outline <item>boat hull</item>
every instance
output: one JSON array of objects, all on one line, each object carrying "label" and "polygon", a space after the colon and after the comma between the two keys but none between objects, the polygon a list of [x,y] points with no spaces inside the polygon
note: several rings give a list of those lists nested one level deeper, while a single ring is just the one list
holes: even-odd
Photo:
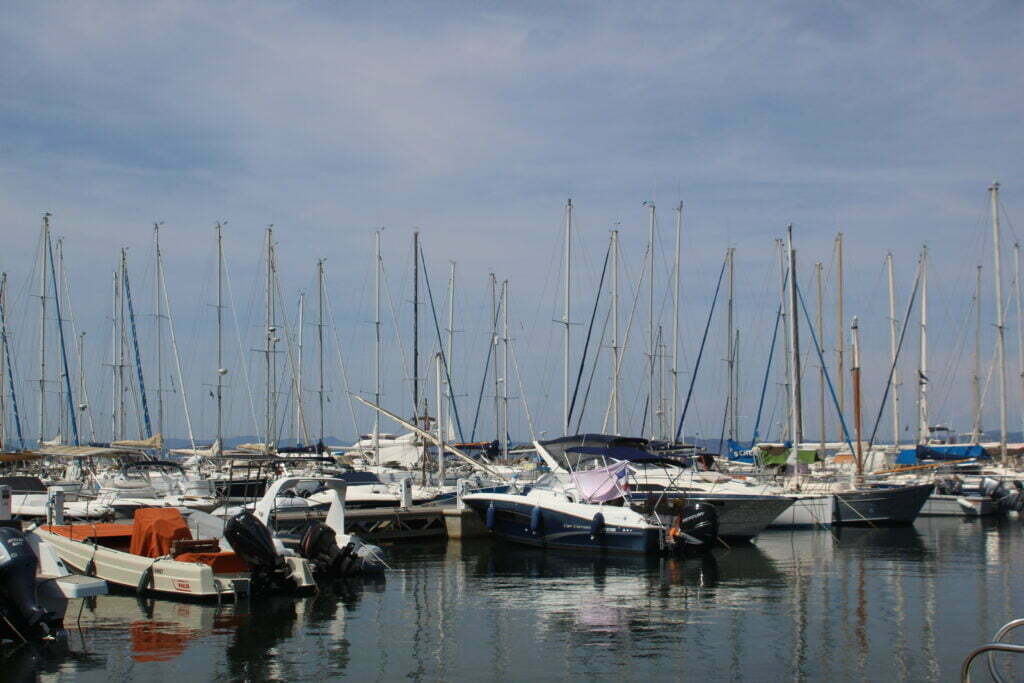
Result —
[{"label": "boat hull", "polygon": [[[592,519],[538,506],[528,499],[523,502],[484,498],[480,499],[464,499],[466,504],[479,514],[486,524],[491,519],[489,527],[495,536],[515,543],[544,548],[635,554],[654,554],[664,552],[663,531],[657,527],[642,528],[609,524],[598,530]],[[534,522],[535,509],[540,511],[538,521]],[[493,506],[493,513],[487,510]]]},{"label": "boat hull", "polygon": [[913,523],[933,491],[933,484],[892,487],[881,487],[843,492],[834,494],[834,524],[843,525],[908,525]]},{"label": "boat hull", "polygon": [[793,505],[793,499],[782,496],[770,496],[708,493],[688,491],[670,491],[665,493],[643,492],[634,493],[629,497],[635,502],[643,502],[648,500],[663,501],[683,500],[695,503],[705,503],[713,506],[718,516],[718,537],[729,540],[749,540],[756,536]]},{"label": "boat hull", "polygon": [[965,516],[970,517],[994,515],[1001,512],[998,503],[988,498],[968,495],[962,496],[933,493],[927,500],[922,509],[919,516]]},{"label": "boat hull", "polygon": [[835,505],[832,495],[806,495],[793,497],[793,504],[769,524],[769,528],[776,529],[789,529],[812,528],[832,525]]}]

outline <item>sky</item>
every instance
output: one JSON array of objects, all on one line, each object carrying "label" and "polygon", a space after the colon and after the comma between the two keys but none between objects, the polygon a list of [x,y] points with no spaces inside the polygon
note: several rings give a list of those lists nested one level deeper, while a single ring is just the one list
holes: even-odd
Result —
[{"label": "sky", "polygon": [[[677,203],[684,202],[677,413],[684,402],[725,250],[735,248],[734,325],[739,331],[739,437],[752,437],[781,285],[774,241],[793,223],[800,284],[814,309],[813,263],[823,263],[825,345],[832,379],[836,373],[835,233],[844,232],[845,329],[855,314],[861,319],[866,424],[874,425],[889,370],[889,326],[884,257],[894,253],[898,318],[903,318],[923,243],[929,244],[929,419],[969,432],[972,421],[973,294],[976,265],[982,263],[983,424],[998,428],[993,249],[987,187],[1001,181],[1003,297],[1006,306],[1008,427],[1018,431],[1024,418],[1012,246],[1021,205],[1024,7],[1012,2],[856,3],[852,2],[636,3],[39,2],[0,7],[0,268],[8,273],[8,323],[22,426],[28,440],[38,434],[38,250],[41,215],[51,211],[54,237],[61,237],[71,294],[61,305],[86,334],[84,370],[89,405],[97,440],[111,438],[111,280],[122,246],[127,248],[147,395],[156,406],[153,223],[162,221],[161,240],[182,375],[179,385],[169,338],[163,340],[166,435],[187,437],[183,393],[196,441],[208,442],[215,431],[214,223],[222,222],[233,304],[225,313],[225,432],[258,435],[263,422],[261,283],[266,227],[273,224],[282,312],[295,345],[290,357],[279,343],[278,430],[283,438],[299,433],[288,366],[297,364],[298,296],[305,290],[302,409],[308,432],[317,435],[316,261],[324,258],[328,275],[325,432],[347,441],[373,427],[371,412],[346,400],[342,361],[350,392],[374,392],[373,234],[380,229],[386,289],[382,297],[382,404],[402,414],[411,414],[412,232],[419,229],[440,327],[445,327],[449,263],[456,262],[453,386],[465,438],[494,438],[493,376],[482,377],[490,340],[490,272],[510,288],[510,430],[517,441],[562,432],[562,288],[566,199],[574,202],[571,356],[575,378],[611,229],[621,230],[621,328],[626,326],[646,244],[650,204],[656,205],[656,324],[662,326],[665,374],[671,379],[672,281]],[[714,439],[721,435],[727,383],[725,309],[720,299],[693,389],[684,434]],[[621,432],[639,433],[646,394],[647,294],[639,299],[622,363]],[[598,312],[582,393],[593,374],[581,430],[607,431],[610,329],[601,335],[610,297],[605,290]],[[915,436],[918,332],[910,327],[899,364],[902,438]],[[45,435],[56,435],[60,383],[56,320],[50,315]],[[767,380],[760,435],[771,437],[784,417],[779,347]],[[818,363],[808,356],[803,388],[808,436],[819,434]],[[421,317],[423,390],[433,405],[433,373],[426,370],[439,337],[427,306]],[[892,439],[891,417],[884,413],[879,438]],[[78,359],[69,340],[69,373],[77,380]],[[828,400],[829,438],[840,430]],[[127,436],[136,436],[139,420],[132,408]]]}]

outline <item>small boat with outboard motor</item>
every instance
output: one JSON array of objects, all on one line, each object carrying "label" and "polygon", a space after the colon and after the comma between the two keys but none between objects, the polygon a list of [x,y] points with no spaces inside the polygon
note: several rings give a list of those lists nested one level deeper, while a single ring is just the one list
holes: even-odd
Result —
[{"label": "small boat with outboard motor", "polygon": [[100,579],[72,574],[51,545],[32,530],[22,530],[22,522],[11,517],[11,499],[9,487],[0,486],[0,640],[13,640],[18,642],[51,641],[64,637],[63,623],[68,599],[91,597],[107,593],[107,583]]},{"label": "small boat with outboard motor", "polygon": [[[315,589],[313,567],[308,560],[276,543],[267,527],[250,512],[244,511],[228,520],[222,527],[224,537],[194,537],[190,524],[205,533],[212,527],[201,522],[205,513],[174,508],[142,508],[135,511],[132,523],[94,523],[64,524],[62,518],[36,529],[35,533],[51,545],[65,562],[79,572],[107,580],[111,584],[146,594],[153,593],[168,597],[223,600],[246,594],[277,592],[300,592]],[[183,511],[191,519],[187,523]]]}]

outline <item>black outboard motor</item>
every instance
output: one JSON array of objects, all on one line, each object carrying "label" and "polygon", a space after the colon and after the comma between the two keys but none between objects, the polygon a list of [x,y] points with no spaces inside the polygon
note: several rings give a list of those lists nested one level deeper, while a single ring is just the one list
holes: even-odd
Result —
[{"label": "black outboard motor", "polygon": [[233,549],[252,569],[253,592],[263,592],[269,589],[288,587],[289,569],[283,557],[277,553],[270,530],[251,512],[244,510],[230,519],[225,526],[224,536]]},{"label": "black outboard motor", "polygon": [[957,477],[952,477],[938,480],[937,487],[938,493],[944,495],[962,495],[963,489],[962,480]]},{"label": "black outboard motor", "polygon": [[40,607],[36,600],[36,575],[38,559],[20,530],[9,527],[0,527],[0,614],[3,618],[0,622],[0,634],[16,640],[52,639],[61,628],[60,620],[52,613]]},{"label": "black outboard motor", "polygon": [[718,537],[719,520],[717,512],[712,504],[695,502],[683,506],[673,521],[668,533],[669,542],[673,545],[673,550],[692,553],[709,552]]},{"label": "black outboard motor", "polygon": [[338,578],[363,573],[382,572],[385,566],[380,557],[381,552],[379,548],[365,543],[355,537],[343,547],[339,548],[335,531],[322,522],[314,521],[307,526],[299,545],[299,554],[313,563],[316,573],[323,577]]}]

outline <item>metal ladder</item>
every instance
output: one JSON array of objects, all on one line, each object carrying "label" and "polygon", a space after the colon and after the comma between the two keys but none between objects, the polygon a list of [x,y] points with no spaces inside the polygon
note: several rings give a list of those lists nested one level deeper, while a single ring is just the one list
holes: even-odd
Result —
[{"label": "metal ladder", "polygon": [[1010,632],[1020,626],[1024,625],[1024,618],[1018,618],[1003,625],[997,632],[991,641],[974,649],[964,660],[961,667],[961,682],[966,683],[970,681],[970,668],[975,658],[982,653],[988,653],[988,669],[992,678],[999,683],[1003,683],[1005,679],[1000,676],[996,668],[993,652],[1004,652],[1024,654],[1024,645],[1011,644],[1002,642],[1004,637]]}]

